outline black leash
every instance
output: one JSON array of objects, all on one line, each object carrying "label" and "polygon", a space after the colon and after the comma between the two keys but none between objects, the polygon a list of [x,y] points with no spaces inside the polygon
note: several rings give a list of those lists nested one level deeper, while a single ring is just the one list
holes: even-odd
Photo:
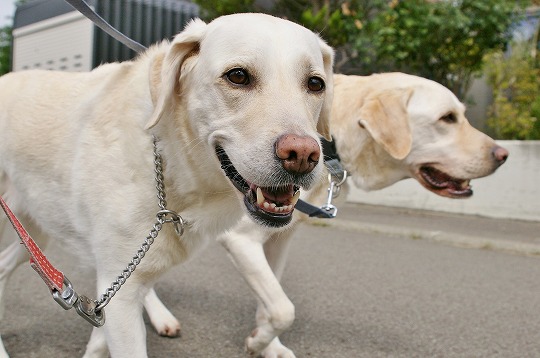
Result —
[{"label": "black leash", "polygon": [[332,141],[328,141],[323,137],[320,138],[323,151],[324,161],[326,162],[334,160],[340,161],[341,160],[339,154],[337,153],[336,142],[335,138],[332,135]]},{"label": "black leash", "polygon": [[296,205],[295,204],[295,209],[296,209],[312,217],[328,219],[334,218],[335,217],[332,212],[328,211],[299,199]]}]

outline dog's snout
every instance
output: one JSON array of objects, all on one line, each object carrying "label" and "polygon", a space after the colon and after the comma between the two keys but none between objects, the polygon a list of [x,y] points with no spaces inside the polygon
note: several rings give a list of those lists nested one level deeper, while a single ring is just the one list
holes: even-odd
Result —
[{"label": "dog's snout", "polygon": [[318,163],[320,156],[320,147],[318,142],[314,138],[307,136],[302,136],[290,134],[286,134],[277,139],[275,147],[276,155],[282,163],[284,169],[290,173],[295,174],[306,174],[312,171]]},{"label": "dog's snout", "polygon": [[499,146],[495,146],[492,150],[492,154],[494,158],[498,165],[501,165],[507,160],[509,153],[505,148]]}]

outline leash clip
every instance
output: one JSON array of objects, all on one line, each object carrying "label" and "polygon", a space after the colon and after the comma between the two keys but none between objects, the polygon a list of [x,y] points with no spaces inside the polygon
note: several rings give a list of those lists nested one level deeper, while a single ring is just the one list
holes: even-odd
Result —
[{"label": "leash clip", "polygon": [[[326,203],[322,207],[321,205],[321,210],[325,211],[327,213],[334,219],[337,215],[338,208],[331,203],[333,198],[339,193],[339,188],[334,181],[330,180],[330,185],[327,190],[328,194],[327,195],[327,199]],[[329,177],[330,179],[330,175],[329,173]],[[336,190],[337,187],[337,192]]]},{"label": "leash clip", "polygon": [[72,283],[64,275],[63,283],[64,283],[63,287],[63,291],[61,293],[55,289],[51,290],[53,298],[60,306],[66,310],[70,309],[74,306],[78,299],[78,296],[73,287]]},{"label": "leash clip", "polygon": [[89,323],[96,327],[101,327],[105,322],[105,313],[103,309],[99,310],[100,311],[96,310],[97,305],[95,301],[90,299],[85,296],[79,296],[77,301],[75,307],[76,312]]},{"label": "leash clip", "polygon": [[338,197],[341,189],[341,185],[347,180],[348,174],[346,170],[342,170],[342,176],[339,182],[334,181],[332,173],[329,173],[328,176],[329,186],[327,190],[328,194],[327,195],[327,200],[325,204],[320,209],[329,214],[334,219],[337,215],[338,208],[332,204],[332,200],[337,197]]},{"label": "leash clip", "polygon": [[51,290],[53,298],[60,306],[66,310],[68,310],[74,307],[77,313],[83,318],[94,326],[97,327],[101,327],[105,322],[105,314],[104,310],[96,311],[96,302],[83,295],[79,296],[74,289],[72,284],[64,275],[64,283],[63,290],[61,293],[55,289]]}]

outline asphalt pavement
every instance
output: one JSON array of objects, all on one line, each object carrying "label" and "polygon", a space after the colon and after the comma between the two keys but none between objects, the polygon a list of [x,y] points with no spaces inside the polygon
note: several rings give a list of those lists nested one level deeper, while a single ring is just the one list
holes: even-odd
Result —
[{"label": "asphalt pavement", "polygon": [[[540,357],[540,222],[506,220],[383,207],[348,204],[341,207],[337,219],[313,220],[301,227],[295,235],[283,281],[284,288],[296,307],[296,322],[282,337],[282,341],[300,357],[337,358],[370,357]],[[193,260],[172,270],[157,284],[156,289],[161,298],[182,323],[182,338],[160,338],[147,323],[149,356],[158,358],[173,357],[205,358],[216,357],[245,357],[242,343],[253,327],[255,300],[219,245],[213,244]],[[83,353],[92,328],[72,311],[65,311],[57,305],[30,266],[25,264],[14,273],[7,291],[7,306],[0,329],[5,345],[12,358],[80,357]],[[47,252],[49,259],[67,274],[79,292],[93,296],[94,276],[92,271],[79,266],[78,259],[52,245]]]},{"label": "asphalt pavement", "polygon": [[440,212],[380,206],[366,205],[348,203],[341,207],[336,218],[331,220],[318,220],[318,224],[361,233],[379,233],[392,236],[426,240],[455,246],[486,249],[526,255],[540,256],[540,222],[530,221],[496,219],[474,215],[463,215]]}]

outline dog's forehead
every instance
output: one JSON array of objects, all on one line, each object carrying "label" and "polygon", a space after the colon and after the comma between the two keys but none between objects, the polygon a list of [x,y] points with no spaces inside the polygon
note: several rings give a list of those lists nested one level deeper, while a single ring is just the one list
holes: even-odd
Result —
[{"label": "dog's forehead", "polygon": [[449,112],[453,112],[457,114],[463,114],[465,111],[465,105],[456,97],[454,93],[444,86],[437,82],[424,78],[413,76],[408,76],[408,84],[414,89],[413,102],[425,111],[428,111],[438,115],[443,115]]},{"label": "dog's forehead", "polygon": [[303,27],[290,21],[263,14],[236,14],[220,17],[208,24],[208,29],[201,43],[201,52],[207,52],[221,59],[234,56],[247,58],[251,57],[260,58],[271,56],[276,60],[280,57],[297,57],[304,58],[308,61],[318,62],[322,65],[321,47],[317,35]]},{"label": "dog's forehead", "polygon": [[465,112],[465,107],[463,103],[447,88],[439,84],[434,82],[431,86],[426,86],[425,91],[425,97],[427,101],[431,103],[435,110],[439,110],[443,116],[447,112],[452,112],[456,114],[463,113]]},{"label": "dog's forehead", "polygon": [[278,36],[286,35],[289,36],[298,36],[315,37],[314,33],[302,26],[290,21],[265,14],[243,13],[224,16],[217,18],[208,24],[208,32],[217,31],[224,35],[233,34],[242,35],[246,36],[251,34],[259,36],[263,36],[263,34]]}]

